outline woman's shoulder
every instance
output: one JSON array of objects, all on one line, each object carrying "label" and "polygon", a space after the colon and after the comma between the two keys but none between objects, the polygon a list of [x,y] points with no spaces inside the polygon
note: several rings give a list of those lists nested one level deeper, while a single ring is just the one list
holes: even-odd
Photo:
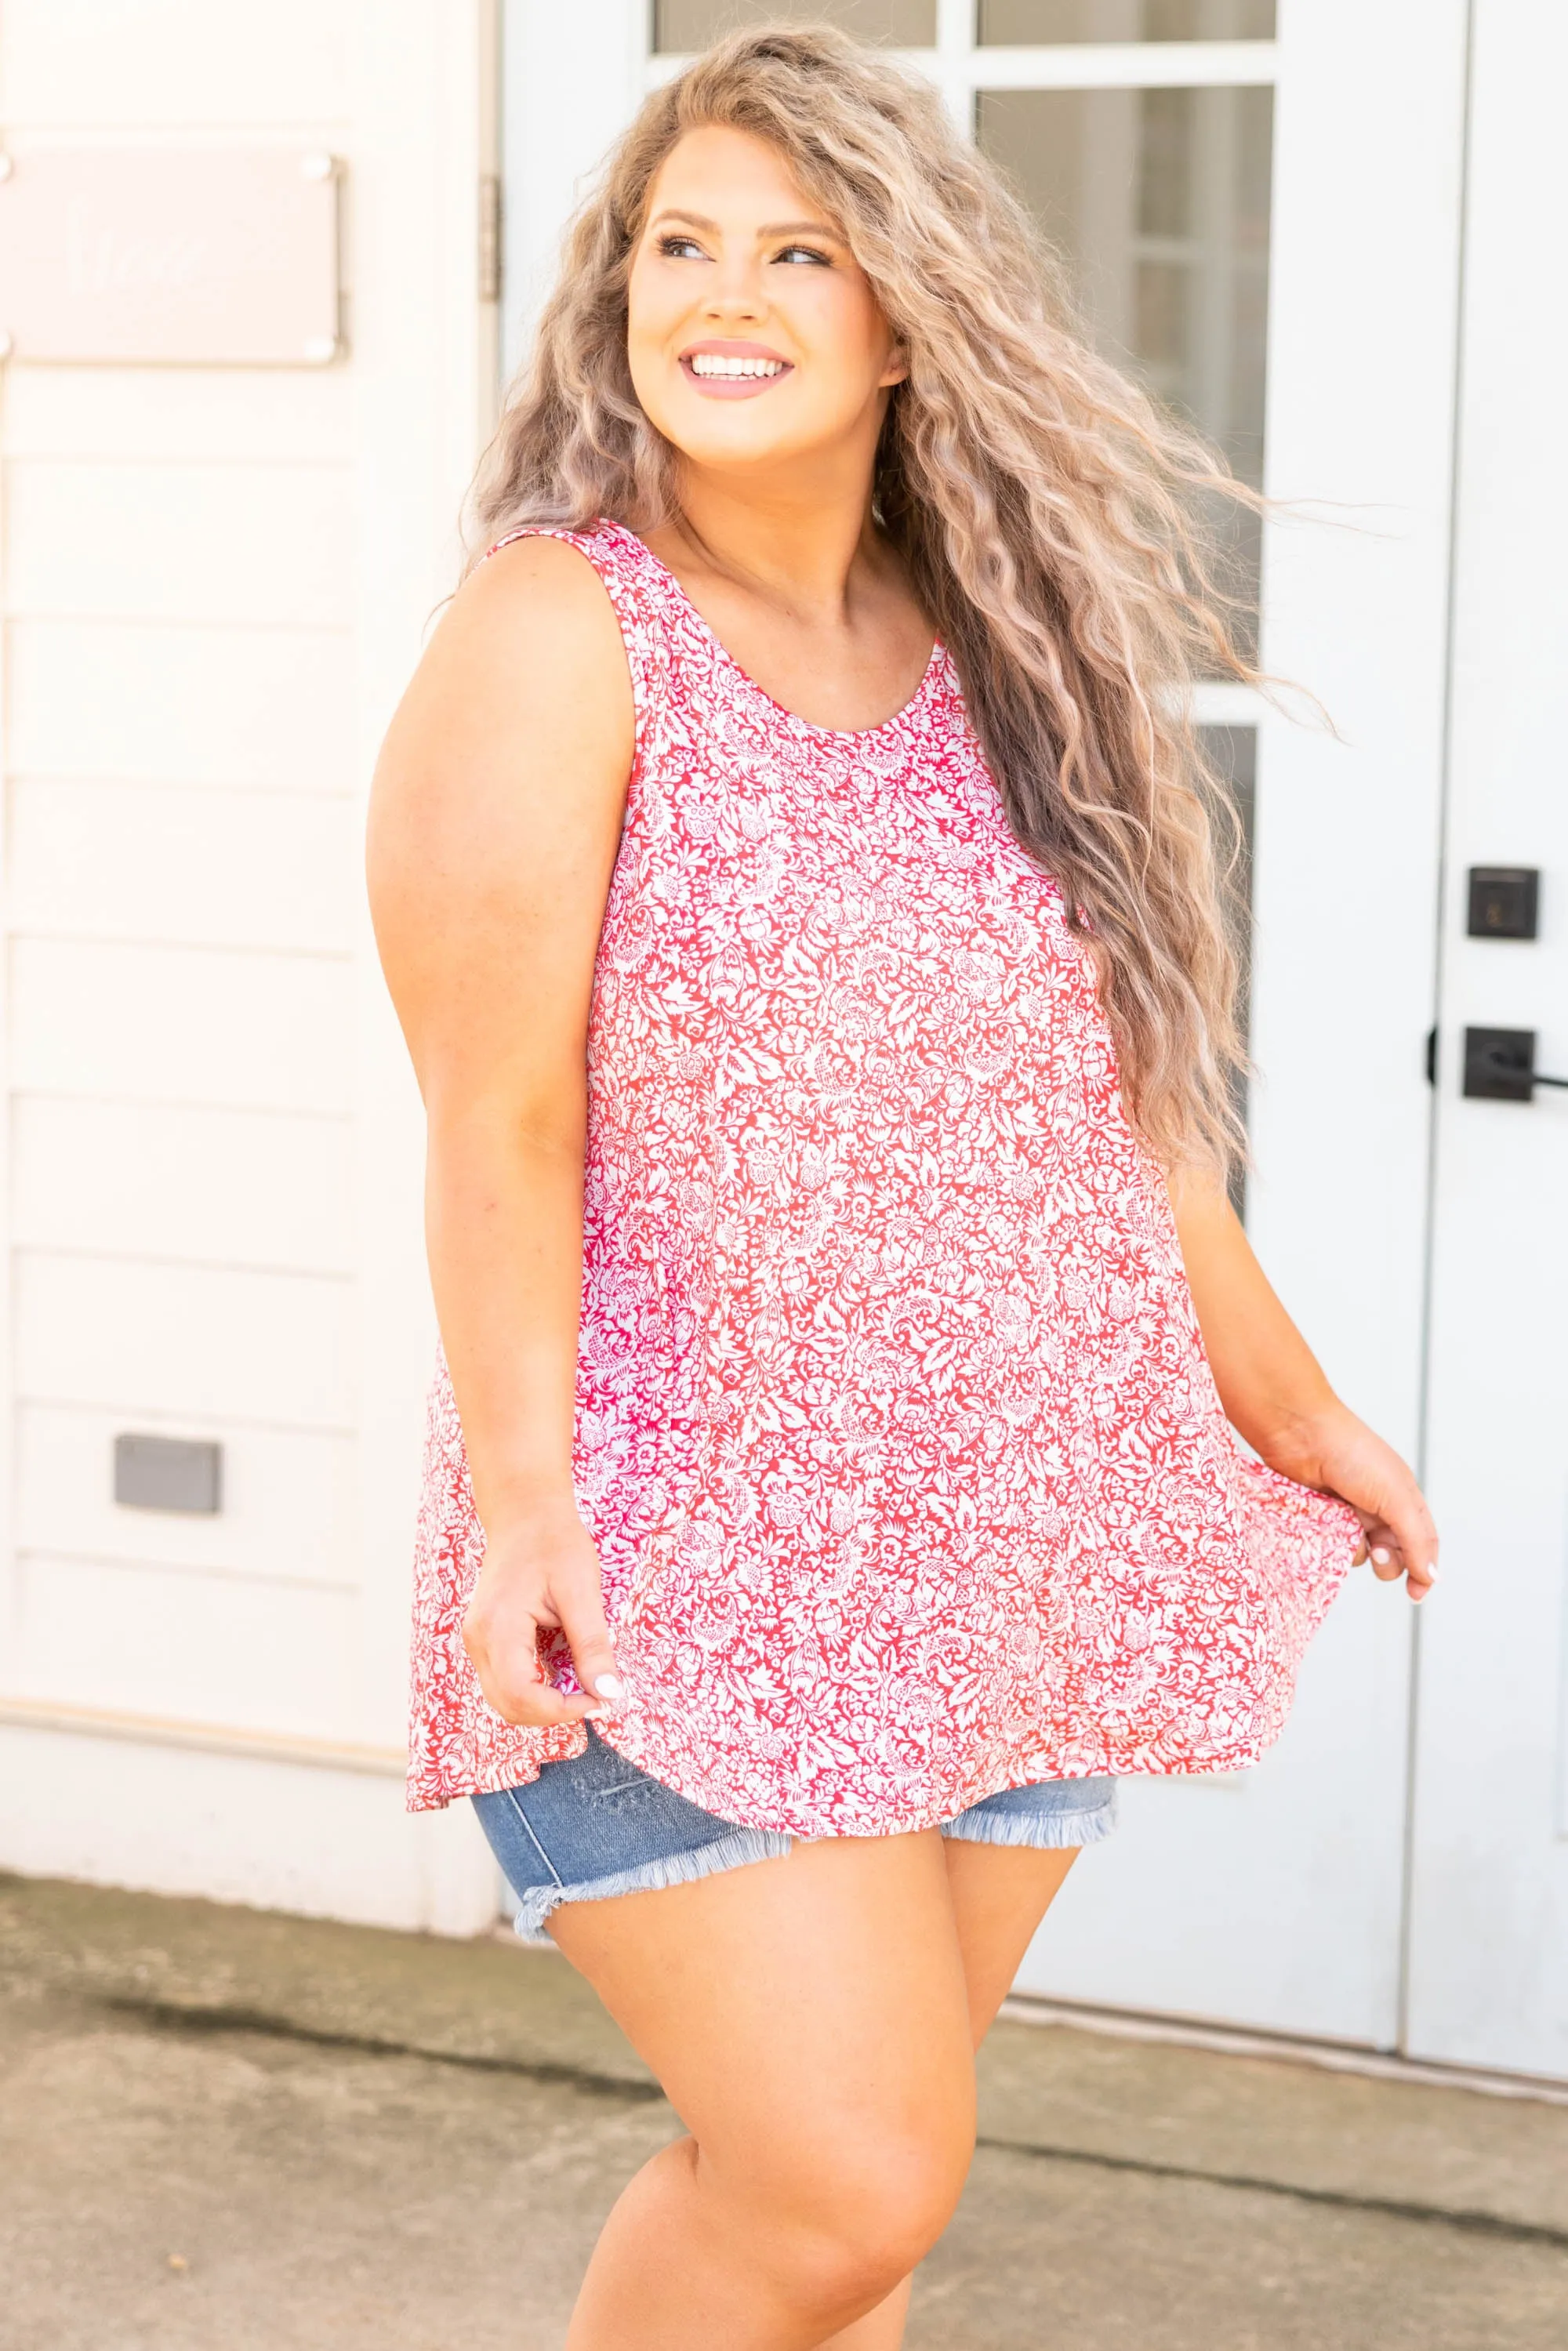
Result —
[{"label": "woman's shoulder", "polygon": [[615,606],[593,567],[569,540],[533,533],[513,540],[474,569],[450,601],[389,728],[379,773],[424,780],[423,790],[475,802],[500,778],[505,793],[540,761],[559,778],[577,775],[582,789],[597,799],[601,783],[623,789],[635,748],[635,709],[625,645]]},{"label": "woman's shoulder", "polygon": [[470,573],[451,606],[450,620],[462,619],[479,634],[496,630],[537,674],[559,668],[576,688],[585,683],[585,669],[610,691],[624,695],[628,671],[638,706],[645,702],[662,669],[662,632],[651,558],[634,535],[618,525],[602,520],[580,528],[538,525],[526,526],[499,538]]},{"label": "woman's shoulder", "polygon": [[618,551],[613,541],[595,529],[574,530],[533,525],[499,538],[474,567],[453,600],[450,614],[507,612],[549,635],[580,633],[586,626],[591,635],[603,637],[605,622],[618,612],[617,600],[607,576],[617,569]]}]

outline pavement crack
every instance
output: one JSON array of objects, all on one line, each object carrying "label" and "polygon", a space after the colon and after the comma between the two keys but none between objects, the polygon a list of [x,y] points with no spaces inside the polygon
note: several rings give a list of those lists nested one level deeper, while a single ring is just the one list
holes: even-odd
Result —
[{"label": "pavement crack", "polygon": [[[472,2072],[508,2076],[627,2104],[660,2103],[664,2095],[657,2084],[563,2063],[452,2051],[420,2043],[314,2027],[267,2011],[236,2006],[197,2006],[124,1996],[105,1996],[93,2004],[106,2011],[134,2020],[151,2030],[203,2037],[237,2033],[380,2057],[413,2058]],[[1266,2195],[1326,2208],[1407,2220],[1506,2241],[1568,2250],[1568,2230],[1513,2220],[1483,2210],[1391,2199],[1051,2144],[980,2136],[977,2148],[1045,2162],[1056,2162]]]},{"label": "pavement crack", "polygon": [[1237,2174],[1059,2146],[981,2137],[976,2141],[978,2148],[1046,2161],[1053,2161],[1260,2193],[1306,2203],[1435,2225],[1509,2241],[1568,2249],[1568,2230],[1512,2220],[1480,2210],[1446,2207],[1286,2182],[1260,2176]]},{"label": "pavement crack", "polygon": [[447,2050],[418,2043],[313,2027],[262,2011],[233,2006],[199,2006],[110,1995],[93,2003],[103,2011],[134,2019],[151,2030],[197,2036],[239,2033],[381,2057],[409,2057],[460,2069],[523,2078],[542,2085],[575,2089],[586,2095],[631,2103],[659,2103],[664,2095],[656,2084],[599,2072],[585,2066]]}]

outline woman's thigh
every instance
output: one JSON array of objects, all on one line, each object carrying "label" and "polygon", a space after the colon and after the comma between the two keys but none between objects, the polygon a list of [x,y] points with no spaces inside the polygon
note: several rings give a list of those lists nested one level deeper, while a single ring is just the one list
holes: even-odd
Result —
[{"label": "woman's thigh", "polygon": [[699,2147],[711,2177],[742,2197],[833,2203],[856,2202],[860,2187],[882,2201],[904,2180],[911,2199],[927,2207],[957,2196],[973,2143],[973,2084],[971,2010],[942,1837],[929,1832],[881,1838],[825,1840],[694,1883],[558,1908],[549,1929],[656,2074]]},{"label": "woman's thigh", "polygon": [[974,2046],[978,2047],[1009,1991],[1030,1943],[1078,1855],[1076,1848],[1037,1849],[946,1840],[944,1845],[954,1929],[965,1976]]}]

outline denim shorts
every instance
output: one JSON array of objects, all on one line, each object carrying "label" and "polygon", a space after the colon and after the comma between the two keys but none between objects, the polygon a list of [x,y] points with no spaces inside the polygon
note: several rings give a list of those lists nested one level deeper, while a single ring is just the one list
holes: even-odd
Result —
[{"label": "denim shorts", "polygon": [[[789,1853],[797,1840],[785,1834],[745,1828],[706,1813],[623,1759],[588,1726],[588,1747],[581,1756],[544,1764],[536,1781],[472,1798],[486,1835],[517,1899],[517,1931],[527,1940],[541,1940],[548,1915],[559,1905],[657,1889]],[[1116,1782],[1111,1776],[1048,1781],[998,1792],[940,1824],[943,1835],[962,1841],[1050,1849],[1085,1846],[1107,1836],[1115,1823]]]}]

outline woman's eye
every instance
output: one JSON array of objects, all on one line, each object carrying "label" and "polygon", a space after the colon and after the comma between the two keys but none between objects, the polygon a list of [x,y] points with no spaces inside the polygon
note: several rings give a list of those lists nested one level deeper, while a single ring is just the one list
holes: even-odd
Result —
[{"label": "woman's eye", "polygon": [[801,261],[821,266],[831,266],[830,257],[821,250],[800,245],[793,245],[781,249],[775,258],[780,261]]},{"label": "woman's eye", "polygon": [[701,246],[691,237],[673,234],[661,236],[658,242],[658,250],[663,256],[671,258],[703,257]]}]

